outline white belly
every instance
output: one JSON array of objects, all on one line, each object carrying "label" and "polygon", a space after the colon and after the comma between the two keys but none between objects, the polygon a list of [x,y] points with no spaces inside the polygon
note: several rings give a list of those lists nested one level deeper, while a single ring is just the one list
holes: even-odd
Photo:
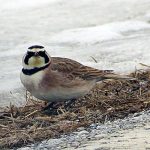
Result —
[{"label": "white belly", "polygon": [[26,89],[30,92],[31,92],[32,95],[34,93],[32,92],[39,90],[39,84],[41,81],[43,76],[43,72],[41,71],[35,74],[30,76],[28,75],[26,75],[21,72],[20,77],[22,83]]},{"label": "white belly", "polygon": [[83,84],[80,85],[82,86],[74,86],[71,88],[58,86],[53,88],[48,89],[50,90],[45,90],[41,88],[43,87],[39,87],[39,84],[42,78],[43,74],[42,70],[41,72],[36,73],[36,74],[31,76],[25,75],[22,72],[20,77],[23,84],[28,91],[34,96],[39,99],[46,101],[63,101],[72,99],[81,97],[88,93],[93,87],[95,85],[96,81],[88,81]]},{"label": "white belly", "polygon": [[73,99],[75,99],[85,95],[92,89],[95,84],[95,82],[90,82],[92,83],[84,86],[71,88],[69,88],[59,87],[51,89],[51,90],[45,93],[43,92],[44,93],[37,92],[39,93],[34,93],[36,98],[37,96],[40,99],[47,101],[63,101]]}]

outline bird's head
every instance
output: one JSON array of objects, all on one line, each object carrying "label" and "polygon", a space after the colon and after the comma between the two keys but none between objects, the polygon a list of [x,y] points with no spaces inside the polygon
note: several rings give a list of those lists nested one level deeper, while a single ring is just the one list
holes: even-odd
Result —
[{"label": "bird's head", "polygon": [[23,64],[23,68],[26,69],[39,68],[44,66],[50,63],[51,62],[51,58],[50,57],[46,51],[43,46],[36,45],[32,45],[34,46],[29,47],[26,53],[23,58],[22,62]]}]

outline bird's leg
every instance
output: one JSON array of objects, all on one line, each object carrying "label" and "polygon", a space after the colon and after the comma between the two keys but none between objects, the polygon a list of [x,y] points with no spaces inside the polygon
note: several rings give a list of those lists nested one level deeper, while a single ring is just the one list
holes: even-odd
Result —
[{"label": "bird's leg", "polygon": [[54,104],[57,102],[50,102],[52,103],[48,103],[46,107],[43,108],[43,111],[50,109],[54,109]]},{"label": "bird's leg", "polygon": [[47,103],[49,104],[45,107],[44,107],[42,111],[46,114],[49,115],[58,115],[59,113],[58,112],[58,108],[59,108],[61,103],[55,102],[50,102],[52,103]]},{"label": "bird's leg", "polygon": [[67,100],[64,106],[66,110],[69,106],[70,107],[74,104],[75,104],[76,99],[72,99],[68,101]]},{"label": "bird's leg", "polygon": [[[58,115],[58,108],[61,107],[59,106],[63,104],[61,103],[56,102],[52,102],[50,103],[45,107],[42,109],[43,112],[49,115]],[[73,99],[66,101],[64,105],[64,108],[67,110],[69,110],[70,107],[73,106],[76,100],[77,99]]]}]

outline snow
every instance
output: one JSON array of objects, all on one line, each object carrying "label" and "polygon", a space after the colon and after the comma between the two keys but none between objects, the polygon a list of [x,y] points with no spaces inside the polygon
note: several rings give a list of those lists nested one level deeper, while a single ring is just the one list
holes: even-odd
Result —
[{"label": "snow", "polygon": [[43,1],[39,0],[25,0],[27,1],[23,0],[22,1],[18,0],[12,0],[14,1],[9,0],[5,0],[5,2],[2,0],[0,0],[1,6],[0,5],[1,11],[4,10],[2,11],[7,10],[7,11],[11,10],[28,8],[30,7],[33,8],[40,5],[44,5],[49,3],[53,3],[59,0],[41,0]]},{"label": "snow", "polygon": [[[20,74],[22,57],[29,46],[36,44],[44,45],[47,51],[53,56],[67,57],[78,61],[84,64],[100,69],[112,69],[116,72],[122,74],[126,74],[135,70],[135,68],[140,68],[139,62],[140,63],[150,64],[149,60],[150,56],[149,50],[150,48],[150,14],[149,10],[150,6],[150,0],[144,0],[140,1],[134,0],[111,0],[107,1],[101,0],[82,0],[78,1],[74,0],[28,0],[6,0],[4,1],[0,0],[0,19],[1,17],[0,26],[0,42],[1,40],[0,49],[0,105],[9,105],[10,102],[14,104],[21,104],[25,101],[24,94],[24,89],[19,79]],[[97,61],[97,64],[93,59],[94,57]]]},{"label": "snow", "polygon": [[101,42],[118,39],[123,39],[125,35],[123,34],[126,32],[137,31],[139,30],[150,29],[150,24],[142,21],[130,20],[131,21],[115,22],[111,23],[102,25],[100,26],[93,27],[81,28],[64,31],[61,32],[54,36],[51,40],[52,42],[61,43],[69,43],[73,44],[77,43],[82,44],[92,44],[96,43]]}]

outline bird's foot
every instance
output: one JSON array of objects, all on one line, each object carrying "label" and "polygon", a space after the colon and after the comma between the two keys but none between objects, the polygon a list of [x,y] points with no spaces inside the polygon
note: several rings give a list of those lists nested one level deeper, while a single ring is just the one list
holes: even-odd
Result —
[{"label": "bird's foot", "polygon": [[54,102],[48,103],[46,107],[42,107],[44,108],[42,110],[40,110],[46,114],[51,115],[57,115],[63,112],[59,110],[61,108],[62,111],[62,108],[68,111],[70,107],[71,108],[75,103],[76,99],[72,99],[64,102]]},{"label": "bird's foot", "polygon": [[67,110],[75,104],[76,99],[72,99],[70,100],[65,102],[64,108]]},{"label": "bird's foot", "polygon": [[56,104],[56,102],[52,102],[48,103],[45,107],[43,107],[41,111],[45,113],[46,114],[52,115],[56,115],[57,113],[57,107],[55,106]]}]

